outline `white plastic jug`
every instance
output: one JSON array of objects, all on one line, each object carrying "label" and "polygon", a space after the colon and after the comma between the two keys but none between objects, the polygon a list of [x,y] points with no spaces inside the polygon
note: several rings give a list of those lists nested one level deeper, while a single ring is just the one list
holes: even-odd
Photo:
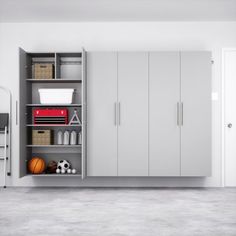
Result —
[{"label": "white plastic jug", "polygon": [[63,144],[65,145],[69,145],[70,134],[69,131],[65,131],[63,137]]},{"label": "white plastic jug", "polygon": [[78,134],[78,144],[81,145],[82,143],[82,134],[81,130]]},{"label": "white plastic jug", "polygon": [[70,145],[76,145],[77,143],[77,135],[76,131],[72,131],[70,135]]},{"label": "white plastic jug", "polygon": [[58,145],[62,145],[63,143],[63,133],[60,129],[57,133],[57,143]]}]

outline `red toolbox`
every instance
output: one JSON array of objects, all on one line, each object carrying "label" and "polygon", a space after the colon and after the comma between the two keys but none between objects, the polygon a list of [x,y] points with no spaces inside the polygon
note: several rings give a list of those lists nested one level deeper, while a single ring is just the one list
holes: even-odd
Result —
[{"label": "red toolbox", "polygon": [[34,124],[68,124],[68,109],[35,109],[33,112],[33,116]]}]

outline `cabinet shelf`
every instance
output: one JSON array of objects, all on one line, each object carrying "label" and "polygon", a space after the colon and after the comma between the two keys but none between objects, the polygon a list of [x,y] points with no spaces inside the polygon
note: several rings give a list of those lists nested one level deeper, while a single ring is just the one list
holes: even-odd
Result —
[{"label": "cabinet shelf", "polygon": [[26,145],[26,147],[31,148],[35,148],[33,147],[38,148],[79,148],[83,145]]},{"label": "cabinet shelf", "polygon": [[81,104],[26,104],[27,107],[80,107],[83,105]]},{"label": "cabinet shelf", "polygon": [[26,176],[39,177],[81,177],[81,174],[29,174]]},{"label": "cabinet shelf", "polygon": [[82,125],[81,124],[75,125],[67,125],[61,124],[63,125],[57,124],[28,124],[25,126],[30,127],[69,127],[67,128],[72,127],[82,127]]},{"label": "cabinet shelf", "polygon": [[39,79],[41,80],[37,79],[28,79],[25,81],[33,83],[82,83],[82,80],[70,79]]}]

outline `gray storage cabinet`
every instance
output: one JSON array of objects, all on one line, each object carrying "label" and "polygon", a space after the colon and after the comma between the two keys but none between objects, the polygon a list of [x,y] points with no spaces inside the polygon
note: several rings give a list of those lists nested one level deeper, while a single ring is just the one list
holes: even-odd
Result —
[{"label": "gray storage cabinet", "polygon": [[89,176],[211,176],[211,52],[95,52],[89,52],[87,61],[88,81],[88,162],[87,170]]},{"label": "gray storage cabinet", "polygon": [[[86,174],[86,96],[86,73],[85,69],[86,55],[84,49],[79,52],[49,53],[41,53],[26,52],[22,49],[19,49],[20,70],[19,95],[19,108],[16,115],[16,123],[18,126],[18,111],[19,113],[19,124],[20,134],[19,138],[20,142],[20,161],[19,176],[22,177],[28,175],[36,177],[48,177],[55,176],[72,177],[85,178]],[[33,110],[37,108],[49,108],[66,108],[69,112],[69,119],[71,118],[75,108],[83,124],[34,124],[33,119]],[[45,161],[47,165],[50,160],[58,161],[62,159],[68,160],[77,171],[75,175],[69,174],[62,175],[58,174],[50,174],[46,173],[35,175],[28,172],[27,167],[28,161],[35,156],[42,157]],[[41,88],[73,88],[75,91],[72,104],[54,104],[56,105],[48,104],[49,105],[40,104],[38,89]],[[70,131],[75,130],[77,133],[82,132],[82,144],[70,145],[57,145],[56,140],[56,135],[59,130],[65,131],[66,130]],[[54,143],[51,145],[34,145],[32,142],[32,130],[38,130],[41,129],[49,129],[54,131]],[[43,78],[39,80],[35,79],[33,70],[35,63],[50,63],[54,65],[53,78]],[[15,107],[18,109],[18,103]]]},{"label": "gray storage cabinet", "polygon": [[149,176],[211,176],[211,52],[151,52],[149,58]]},{"label": "gray storage cabinet", "polygon": [[126,53],[104,52],[88,52],[87,61],[88,69],[87,73],[88,83],[88,140],[87,138],[88,146],[88,176],[148,176],[148,53]]}]

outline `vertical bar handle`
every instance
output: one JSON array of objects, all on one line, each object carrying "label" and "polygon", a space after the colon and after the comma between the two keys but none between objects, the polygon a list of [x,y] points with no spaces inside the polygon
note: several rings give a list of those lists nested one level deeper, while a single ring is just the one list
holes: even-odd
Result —
[{"label": "vertical bar handle", "polygon": [[18,125],[18,101],[16,99],[16,125]]},{"label": "vertical bar handle", "polygon": [[117,104],[115,101],[114,106],[114,124],[116,127],[117,123]]},{"label": "vertical bar handle", "polygon": [[119,116],[118,125],[122,124],[121,123],[121,108],[120,110],[121,106],[119,101],[118,106],[118,118]]},{"label": "vertical bar handle", "polygon": [[181,125],[180,124],[179,119],[179,114],[180,116],[179,111],[179,102],[177,102],[177,126]]},{"label": "vertical bar handle", "polygon": [[181,124],[183,127],[184,119],[183,117],[184,113],[183,108],[184,110],[183,106],[183,102],[181,102]]}]

